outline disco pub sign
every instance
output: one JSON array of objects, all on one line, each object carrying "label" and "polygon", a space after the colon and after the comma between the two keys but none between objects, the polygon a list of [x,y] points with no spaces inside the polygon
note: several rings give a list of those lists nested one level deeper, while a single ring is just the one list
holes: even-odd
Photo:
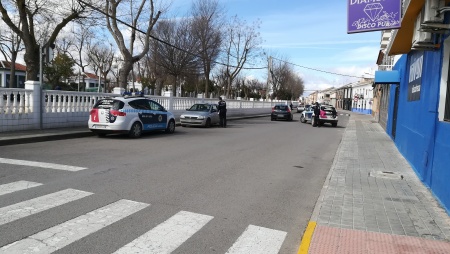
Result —
[{"label": "disco pub sign", "polygon": [[401,0],[348,0],[348,12],[347,33],[355,33],[371,31],[387,30],[400,28],[401,24]]}]

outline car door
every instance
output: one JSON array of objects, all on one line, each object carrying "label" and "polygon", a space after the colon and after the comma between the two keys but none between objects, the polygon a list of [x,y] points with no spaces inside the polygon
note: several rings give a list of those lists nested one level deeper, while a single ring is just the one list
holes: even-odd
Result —
[{"label": "car door", "polygon": [[218,105],[214,104],[212,105],[211,106],[210,112],[211,119],[211,123],[214,124],[219,124],[220,120],[220,118],[218,112]]},{"label": "car door", "polygon": [[149,104],[146,99],[139,99],[131,101],[128,104],[134,109],[137,114],[137,116],[141,122],[143,126],[143,130],[151,130],[150,124],[151,125],[152,124],[154,116],[154,114],[151,110]]},{"label": "car door", "polygon": [[168,113],[163,106],[158,103],[155,101],[151,100],[147,100],[148,103],[151,111],[153,114],[152,122],[150,127],[151,129],[160,130],[166,129],[168,122]]}]

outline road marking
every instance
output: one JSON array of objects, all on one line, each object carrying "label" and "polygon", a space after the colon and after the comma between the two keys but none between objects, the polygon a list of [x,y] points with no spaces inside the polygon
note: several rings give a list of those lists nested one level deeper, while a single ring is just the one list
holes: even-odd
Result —
[{"label": "road marking", "polygon": [[302,240],[299,249],[298,254],[307,254],[309,251],[309,249],[313,234],[317,223],[313,221],[309,221],[308,225],[302,238]]},{"label": "road marking", "polygon": [[274,254],[278,253],[285,238],[287,234],[286,232],[271,229],[250,225],[226,253],[231,254],[255,253],[262,254]]},{"label": "road marking", "polygon": [[6,184],[0,185],[0,196],[3,195],[30,188],[36,187],[42,185],[41,183],[38,183],[26,181],[16,181],[18,182],[14,182]]},{"label": "road marking", "polygon": [[2,225],[28,216],[34,214],[47,210],[66,203],[83,198],[94,193],[92,193],[73,189],[67,189],[61,191],[50,194],[12,205],[6,207],[0,208],[0,225]]},{"label": "road marking", "polygon": [[120,200],[116,202],[103,207],[53,227],[35,234],[27,238],[10,244],[1,248],[0,251],[1,254],[18,253],[51,253],[64,247],[84,237],[118,221],[148,206],[148,204],[127,200]]},{"label": "road marking", "polygon": [[115,252],[114,253],[126,254],[131,253],[150,253],[154,254],[163,253],[168,253],[172,252],[210,221],[213,217],[211,216],[182,211],[160,224],[151,230],[132,241]]},{"label": "road marking", "polygon": [[59,164],[49,163],[39,162],[22,160],[8,159],[4,158],[0,158],[0,163],[5,164],[28,166],[36,167],[53,169],[71,171],[78,171],[88,169],[86,168]]}]

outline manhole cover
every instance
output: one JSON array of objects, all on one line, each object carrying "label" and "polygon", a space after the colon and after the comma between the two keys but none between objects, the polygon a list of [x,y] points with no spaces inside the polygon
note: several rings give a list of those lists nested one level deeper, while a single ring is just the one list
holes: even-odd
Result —
[{"label": "manhole cover", "polygon": [[400,174],[396,172],[388,171],[371,171],[370,173],[369,171],[369,176],[379,178],[397,179],[404,179],[403,175]]}]

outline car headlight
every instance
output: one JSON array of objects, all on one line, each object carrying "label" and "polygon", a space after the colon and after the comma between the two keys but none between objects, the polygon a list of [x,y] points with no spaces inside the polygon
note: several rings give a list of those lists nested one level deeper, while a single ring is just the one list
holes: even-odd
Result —
[{"label": "car headlight", "polygon": [[203,116],[197,116],[199,117],[196,119],[202,120],[206,118]]},{"label": "car headlight", "polygon": [[186,117],[183,115],[181,115],[180,118],[183,119]]}]

